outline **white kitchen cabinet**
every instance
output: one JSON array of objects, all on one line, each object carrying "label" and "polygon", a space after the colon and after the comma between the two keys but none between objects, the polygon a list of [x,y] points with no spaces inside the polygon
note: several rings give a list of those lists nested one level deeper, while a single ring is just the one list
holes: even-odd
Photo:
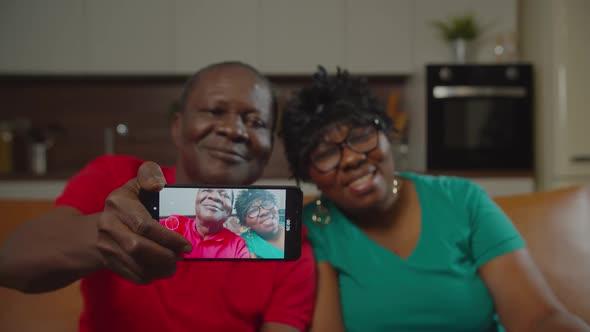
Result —
[{"label": "white kitchen cabinet", "polygon": [[84,3],[78,0],[57,0],[53,1],[39,0],[9,0],[0,2],[0,73],[68,73],[85,71],[85,52],[86,42],[84,30],[85,18]]},{"label": "white kitchen cabinet", "polygon": [[257,34],[258,20],[258,4],[256,0],[244,0],[240,1],[228,0],[203,0],[199,1],[183,0],[175,0],[174,40],[175,44],[175,72],[185,74],[191,74],[197,69],[214,62],[233,60],[243,61],[254,66],[258,66],[258,38]]},{"label": "white kitchen cabinet", "polygon": [[173,70],[174,52],[173,6],[168,2],[157,0],[86,0],[88,19],[86,25],[88,56],[88,68],[90,73],[115,73],[119,74],[134,73],[148,74],[153,73],[169,73]]},{"label": "white kitchen cabinet", "polygon": [[412,55],[413,42],[412,38],[413,10],[412,2],[408,0],[347,0],[346,8],[345,63],[348,69],[355,73],[370,74],[411,74],[413,66]]},{"label": "white kitchen cabinet", "polygon": [[556,176],[590,176],[590,108],[590,47],[588,43],[588,31],[590,31],[590,1],[584,0],[568,0],[555,3],[557,19],[555,39],[555,66],[557,82],[557,103],[553,118],[556,142],[555,150],[556,156]]},{"label": "white kitchen cabinet", "polygon": [[569,178],[571,179],[562,178],[556,181],[553,181],[552,184],[551,189],[558,189],[563,188],[574,187],[582,185],[590,185],[590,177],[585,177],[587,178]]},{"label": "white kitchen cabinet", "polygon": [[481,186],[487,194],[492,197],[507,196],[532,193],[532,192],[536,191],[535,179],[532,177],[492,177],[490,178],[472,178],[470,180]]},{"label": "white kitchen cabinet", "polygon": [[331,71],[337,66],[344,66],[346,60],[345,55],[346,46],[345,41],[346,30],[345,9],[343,0],[325,0],[321,1],[309,0],[292,1],[288,0],[259,0],[259,44],[258,65],[263,72],[270,74],[308,74],[315,71],[318,65],[322,65]]},{"label": "white kitchen cabinet", "polygon": [[583,0],[565,0],[561,1],[543,0],[523,0],[521,4],[523,15],[522,38],[523,57],[535,65],[536,93],[535,103],[537,118],[537,167],[541,189],[551,189],[568,185],[586,183],[590,177],[590,131],[588,127],[590,120],[590,100],[588,87],[590,83],[590,46],[587,35],[590,30],[590,2]]}]

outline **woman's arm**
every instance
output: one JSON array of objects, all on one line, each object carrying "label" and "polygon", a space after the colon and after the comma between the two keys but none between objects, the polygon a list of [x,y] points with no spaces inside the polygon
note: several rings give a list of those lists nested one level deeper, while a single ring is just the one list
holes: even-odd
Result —
[{"label": "woman's arm", "polygon": [[318,280],[314,313],[311,329],[312,332],[318,332],[329,331],[334,332],[345,331],[341,310],[340,297],[340,292],[337,272],[332,265],[326,262],[319,262],[317,265]]},{"label": "woman's arm", "polygon": [[526,249],[521,249],[493,259],[480,267],[479,272],[491,293],[501,322],[508,331],[590,331],[590,327],[566,309],[555,296],[534,263]]}]

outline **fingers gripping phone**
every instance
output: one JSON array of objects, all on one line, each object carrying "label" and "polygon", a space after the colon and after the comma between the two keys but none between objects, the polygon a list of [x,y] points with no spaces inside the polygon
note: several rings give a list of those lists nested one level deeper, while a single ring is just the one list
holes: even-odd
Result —
[{"label": "fingers gripping phone", "polygon": [[183,255],[185,260],[295,260],[301,255],[301,227],[302,191],[296,186],[191,186],[167,185],[159,192],[140,191],[139,199],[155,220],[168,229],[184,236],[193,246],[192,253]]}]

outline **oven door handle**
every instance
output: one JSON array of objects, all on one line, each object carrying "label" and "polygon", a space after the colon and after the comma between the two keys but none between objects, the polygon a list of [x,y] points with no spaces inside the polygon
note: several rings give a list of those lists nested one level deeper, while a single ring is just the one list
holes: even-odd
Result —
[{"label": "oven door handle", "polygon": [[586,155],[575,155],[570,158],[570,161],[574,163],[579,163],[590,162],[590,154]]},{"label": "oven door handle", "polygon": [[514,87],[491,86],[435,86],[432,92],[435,99],[456,98],[483,97],[510,97],[515,98],[527,96],[527,89],[524,87],[520,87],[512,86]]}]

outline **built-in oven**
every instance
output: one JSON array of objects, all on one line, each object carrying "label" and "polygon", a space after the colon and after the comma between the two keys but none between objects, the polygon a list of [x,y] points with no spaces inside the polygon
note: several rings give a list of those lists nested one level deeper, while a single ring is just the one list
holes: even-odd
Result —
[{"label": "built-in oven", "polygon": [[497,65],[427,65],[427,166],[429,170],[533,170],[533,74],[531,65],[524,64]]}]

